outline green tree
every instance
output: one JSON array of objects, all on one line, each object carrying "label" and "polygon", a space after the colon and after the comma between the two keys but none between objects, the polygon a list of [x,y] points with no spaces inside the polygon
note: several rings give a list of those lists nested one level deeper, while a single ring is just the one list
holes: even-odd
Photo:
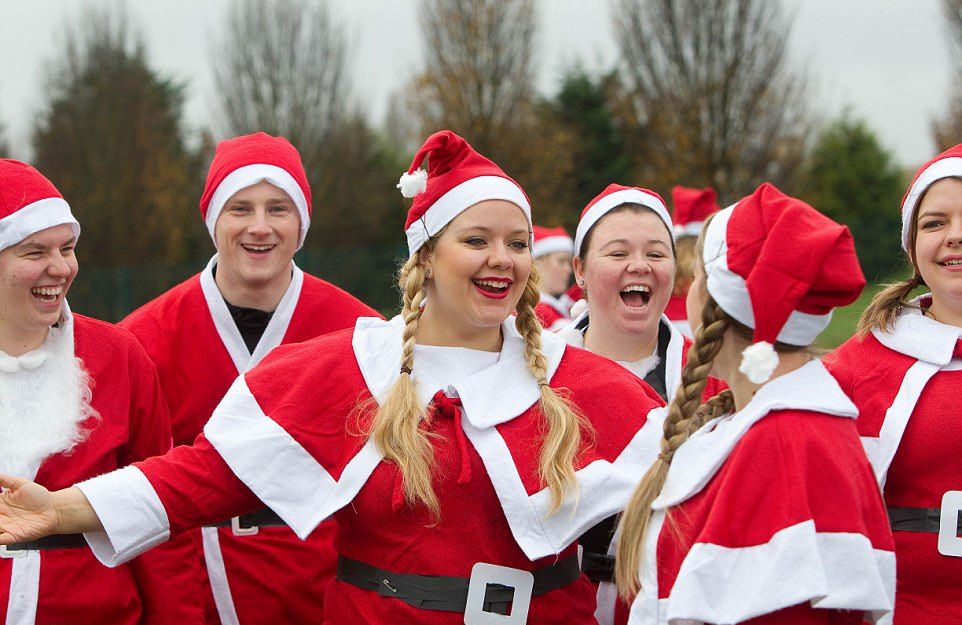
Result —
[{"label": "green tree", "polygon": [[182,260],[189,252],[190,232],[199,229],[193,207],[197,199],[189,195],[191,176],[189,156],[181,138],[182,85],[157,74],[148,66],[142,37],[135,33],[124,12],[93,11],[85,14],[67,31],[59,58],[51,63],[47,89],[51,99],[40,114],[32,135],[36,166],[55,183],[72,207],[85,232],[77,251],[82,263],[115,266]]},{"label": "green tree", "polygon": [[630,184],[631,161],[616,111],[618,99],[624,92],[616,71],[595,76],[577,64],[564,72],[559,90],[554,96],[540,100],[535,109],[536,130],[530,134],[538,143],[544,143],[543,154],[550,154],[550,158],[532,158],[524,172],[526,187],[537,207],[539,222],[552,225],[559,224],[573,230],[576,226],[581,210],[588,201],[611,182]]},{"label": "green tree", "polygon": [[850,114],[846,113],[826,127],[820,134],[804,168],[802,197],[827,215],[849,226],[854,236],[862,268],[869,282],[888,278],[901,263],[899,206],[905,181],[891,154],[881,144],[876,135],[864,121],[852,118]]},{"label": "green tree", "polygon": [[931,125],[932,137],[940,151],[962,142],[962,0],[942,0],[943,14],[946,20],[946,29],[952,54],[952,59],[955,64],[953,86],[947,108],[942,115],[933,119]]}]

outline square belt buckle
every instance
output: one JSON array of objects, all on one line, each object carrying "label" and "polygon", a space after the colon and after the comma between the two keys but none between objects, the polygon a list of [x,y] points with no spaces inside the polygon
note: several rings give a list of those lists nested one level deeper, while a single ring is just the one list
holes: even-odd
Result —
[{"label": "square belt buckle", "polygon": [[962,491],[947,491],[943,496],[940,509],[940,523],[938,537],[938,550],[940,554],[953,557],[962,557],[962,537],[959,537],[959,516],[962,511]]},{"label": "square belt buckle", "polygon": [[[534,579],[532,572],[480,562],[473,566],[469,584],[464,619],[465,625],[522,625],[526,623],[533,591]],[[502,615],[485,611],[483,607],[488,584],[497,584],[513,588],[514,594],[510,615]]]},{"label": "square belt buckle", "polygon": [[259,527],[256,525],[248,527],[242,527],[240,524],[240,516],[231,517],[231,525],[232,533],[237,536],[248,536],[257,535],[259,532]]},{"label": "square belt buckle", "polygon": [[28,552],[22,549],[18,550],[11,549],[5,545],[0,545],[0,558],[6,559],[21,558],[26,556]]}]

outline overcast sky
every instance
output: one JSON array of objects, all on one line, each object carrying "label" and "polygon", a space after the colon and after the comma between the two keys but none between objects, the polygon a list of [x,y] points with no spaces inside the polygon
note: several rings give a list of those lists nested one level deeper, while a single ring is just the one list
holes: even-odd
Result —
[{"label": "overcast sky", "polygon": [[[847,107],[870,124],[903,165],[914,167],[935,153],[928,127],[933,116],[946,107],[952,71],[950,52],[938,0],[783,0],[786,12],[793,20],[791,60],[807,72],[820,111],[831,116]],[[68,23],[83,7],[101,0],[0,0],[0,118],[17,157],[28,158],[30,126],[44,100],[42,86],[46,63],[59,52],[58,42]],[[335,14],[348,31],[351,41],[354,94],[377,124],[383,117],[388,96],[419,68],[421,53],[417,16],[418,0],[329,0]],[[210,41],[220,37],[219,27],[230,0],[128,0],[129,14],[143,28],[151,64],[166,75],[188,83],[186,115],[189,130],[206,125],[211,117]],[[540,0],[538,83],[542,92],[553,93],[563,69],[579,58],[591,69],[611,66],[618,56],[613,37],[611,0]]]}]

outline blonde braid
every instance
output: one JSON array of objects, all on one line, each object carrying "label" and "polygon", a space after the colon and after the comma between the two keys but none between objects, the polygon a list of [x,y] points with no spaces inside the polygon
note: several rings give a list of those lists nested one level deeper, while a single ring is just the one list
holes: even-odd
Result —
[{"label": "blonde braid", "polygon": [[415,383],[411,377],[415,339],[424,293],[425,272],[419,261],[418,256],[414,255],[404,264],[399,273],[399,285],[402,290],[402,316],[405,322],[401,367],[401,373],[385,401],[378,409],[371,423],[370,436],[386,459],[397,465],[402,477],[405,500],[411,507],[419,502],[427,507],[436,519],[440,513],[439,503],[432,485],[433,449],[428,434],[419,426],[425,415],[425,407],[420,404]]},{"label": "blonde braid", "polygon": [[857,335],[864,336],[874,329],[885,331],[891,330],[902,308],[907,305],[909,296],[914,289],[922,284],[921,279],[917,272],[911,279],[896,283],[885,285],[885,288],[874,296],[871,302],[864,311],[858,323]]},{"label": "blonde braid", "polygon": [[699,410],[701,399],[712,364],[722,346],[724,334],[730,325],[730,319],[710,296],[703,311],[702,322],[688,355],[688,360],[682,372],[681,383],[670,405],[664,422],[660,453],[633,493],[620,521],[621,532],[615,567],[615,577],[620,594],[628,601],[637,594],[640,584],[638,576],[643,562],[644,541],[651,515],[651,506],[663,488],[674,453],[703,422],[708,413],[722,407],[720,403],[728,400],[722,398],[709,410]]},{"label": "blonde braid", "polygon": [[551,494],[551,513],[556,512],[561,506],[566,494],[572,491],[577,498],[578,484],[574,467],[575,460],[581,448],[583,431],[589,437],[593,431],[589,422],[570,402],[555,392],[549,385],[547,379],[548,362],[541,349],[541,327],[534,313],[534,307],[540,300],[539,277],[533,266],[532,270],[517,308],[518,313],[516,326],[525,341],[525,355],[530,370],[540,386],[540,410],[545,419],[546,431],[539,458],[539,475],[543,483],[547,485]]}]

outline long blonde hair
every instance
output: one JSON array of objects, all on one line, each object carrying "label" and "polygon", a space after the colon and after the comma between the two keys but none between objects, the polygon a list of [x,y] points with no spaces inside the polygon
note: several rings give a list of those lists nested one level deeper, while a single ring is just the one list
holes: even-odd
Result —
[{"label": "long blonde hair", "polygon": [[[419,402],[415,382],[412,378],[414,344],[424,296],[425,271],[420,256],[416,254],[408,259],[400,270],[398,282],[402,292],[402,316],[405,322],[400,376],[373,417],[368,433],[387,461],[396,464],[402,476],[405,501],[410,507],[420,503],[427,507],[435,519],[439,518],[440,506],[432,484],[434,455],[429,432],[420,426],[426,415],[426,407]],[[567,494],[577,496],[578,488],[574,464],[582,445],[583,436],[592,433],[590,424],[571,402],[550,387],[547,380],[548,362],[541,350],[541,328],[533,310],[540,300],[539,277],[533,266],[518,305],[516,326],[525,343],[525,354],[529,369],[540,387],[539,407],[545,427],[539,459],[539,476],[551,493],[551,513],[557,512]],[[437,238],[425,245],[428,252],[434,244]]]},{"label": "long blonde hair", "polygon": [[651,506],[663,488],[674,453],[687,440],[690,435],[710,419],[732,411],[734,404],[732,393],[726,390],[702,405],[701,400],[713,362],[722,346],[725,333],[731,325],[731,319],[710,296],[704,308],[701,324],[696,333],[694,342],[688,353],[688,360],[682,372],[680,384],[670,405],[663,426],[663,434],[658,457],[646,473],[632,495],[620,521],[621,534],[619,542],[615,567],[615,579],[620,593],[627,601],[635,596],[640,586],[638,575],[642,564],[644,542],[651,515]]}]

